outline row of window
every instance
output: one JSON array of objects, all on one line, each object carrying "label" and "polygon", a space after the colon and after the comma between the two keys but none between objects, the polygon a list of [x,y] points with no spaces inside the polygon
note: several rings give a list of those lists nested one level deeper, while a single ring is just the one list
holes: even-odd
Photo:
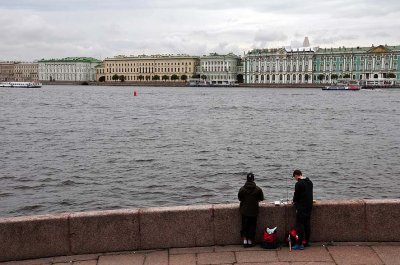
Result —
[{"label": "row of window", "polygon": [[[291,72],[295,72],[299,71],[299,72],[303,71],[303,66],[301,65],[298,66],[298,69],[296,65],[290,66],[292,65],[287,65],[286,68],[282,65],[279,65],[279,70],[280,72],[284,71]],[[273,65],[271,68],[268,64],[265,68],[263,65],[261,67],[257,66],[255,67],[255,71],[257,72],[261,71],[262,72],[266,71],[269,72],[275,72],[277,68]],[[304,67],[304,71],[308,71],[309,70],[308,65],[305,65]],[[251,66],[249,70],[251,71],[254,69]]]},{"label": "row of window", "polygon": [[106,63],[106,68],[115,67],[126,67],[145,66],[181,66],[179,65],[186,66],[191,66],[192,65],[191,62],[181,62],[183,63],[178,62],[170,63],[171,62],[162,63],[158,62],[158,63],[151,62],[153,63]]},{"label": "row of window", "polygon": [[47,71],[40,71],[39,69],[39,72],[46,73],[85,73],[90,72],[90,69],[47,69]]},{"label": "row of window", "polygon": [[270,62],[285,61],[289,61],[293,62],[294,61],[298,62],[301,61],[303,62],[308,61],[312,61],[312,57],[288,57],[290,58],[284,57],[277,58],[263,57],[259,57],[257,58],[253,58],[246,60],[251,63],[264,62]]},{"label": "row of window", "polygon": [[39,74],[40,80],[55,80],[66,81],[70,81],[85,80],[83,81],[95,80],[95,77],[91,75],[87,74],[57,74],[53,75],[47,74]]},{"label": "row of window", "polygon": [[344,58],[347,59],[358,60],[366,60],[364,59],[371,60],[379,60],[383,59],[387,60],[394,59],[394,61],[397,57],[397,55],[387,55],[385,56],[343,56],[323,56],[321,57],[317,56],[316,59],[327,60],[340,60]]},{"label": "row of window", "polygon": [[227,65],[231,63],[228,61],[205,61],[200,63],[204,66],[215,65]]},{"label": "row of window", "polygon": [[276,80],[282,81],[297,82],[297,81],[301,82],[303,81],[307,81],[311,78],[310,77],[308,74],[304,75],[301,74],[297,75],[296,74],[290,75],[291,74],[285,75],[281,74],[277,75],[256,75],[253,77],[252,75],[250,78],[251,81],[259,82],[260,80],[261,82],[268,81],[278,81]]},{"label": "row of window", "polygon": [[[155,75],[147,75],[145,76],[141,75],[137,76],[132,76],[128,75],[126,76],[124,75],[126,81],[139,81],[162,80],[172,80],[173,77],[171,76],[165,75],[161,76],[157,76],[157,79]],[[112,75],[108,75],[104,77],[106,81],[117,81],[115,80],[114,80]],[[182,80],[182,77],[184,76],[178,76],[178,79],[176,80]],[[186,78],[187,80],[187,75]]]},{"label": "row of window", "polygon": [[[106,73],[173,73],[187,73],[192,71],[192,67],[178,68],[162,68],[144,67],[140,67],[138,68],[116,68],[106,69]],[[97,69],[97,74],[104,73],[104,69]]]},{"label": "row of window", "polygon": [[214,66],[207,66],[205,67],[201,67],[202,71],[207,71],[208,73],[208,71],[212,72],[219,71],[231,71],[231,67],[230,66],[228,67],[224,66],[226,67]]}]

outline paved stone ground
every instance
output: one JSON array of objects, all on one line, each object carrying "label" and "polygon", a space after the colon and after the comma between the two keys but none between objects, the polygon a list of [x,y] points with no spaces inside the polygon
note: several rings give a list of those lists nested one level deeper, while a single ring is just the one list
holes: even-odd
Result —
[{"label": "paved stone ground", "polygon": [[176,248],[163,250],[133,251],[113,253],[103,253],[95,254],[57,257],[20,261],[2,262],[0,265],[265,265],[332,265],[336,264],[345,265],[349,264],[360,265],[400,265],[400,243],[361,244],[351,243],[339,245],[314,245],[302,251],[290,251],[285,247],[274,250],[266,250],[257,246],[250,248],[244,248],[236,245],[188,248]]}]

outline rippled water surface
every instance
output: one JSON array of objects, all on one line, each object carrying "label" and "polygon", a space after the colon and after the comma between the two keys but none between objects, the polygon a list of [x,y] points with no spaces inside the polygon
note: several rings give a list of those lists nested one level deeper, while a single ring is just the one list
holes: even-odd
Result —
[{"label": "rippled water surface", "polygon": [[293,170],[299,168],[314,181],[315,199],[370,198],[399,198],[400,182],[400,90],[343,92],[325,91],[313,89],[207,88],[169,88],[137,87],[138,97],[133,97],[133,87],[53,86],[44,86],[39,89],[0,89],[0,216],[14,216],[59,212],[138,207],[236,202],[238,188],[243,185],[246,172],[254,171],[258,185],[262,187],[268,201],[291,197],[294,183],[290,177]]}]

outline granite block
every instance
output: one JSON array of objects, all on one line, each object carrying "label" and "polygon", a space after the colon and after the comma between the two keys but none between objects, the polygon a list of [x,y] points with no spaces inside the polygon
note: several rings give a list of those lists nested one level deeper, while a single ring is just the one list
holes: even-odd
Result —
[{"label": "granite block", "polygon": [[365,200],[366,206],[366,214],[367,236],[367,241],[373,241],[380,242],[385,241],[389,242],[400,241],[400,227],[398,223],[400,219],[400,199],[394,199],[390,200],[386,199],[384,200]]},{"label": "granite block", "polygon": [[204,206],[186,206],[172,207],[154,208],[140,209],[140,227],[141,249],[167,248],[182,247],[209,246],[214,245],[214,232],[212,219],[213,217],[213,210],[212,205],[208,205]]},{"label": "granite block", "polygon": [[340,201],[336,201],[320,201],[315,204],[314,203],[311,221],[311,241],[340,241],[361,242],[367,240],[366,227],[365,204],[363,200],[344,200]]},{"label": "granite block", "polygon": [[384,265],[382,261],[372,248],[367,246],[329,246],[328,249],[329,253],[337,264],[344,264],[342,265],[350,264],[348,265],[357,264],[380,265]]},{"label": "granite block", "polygon": [[9,218],[0,218],[0,261],[16,260],[25,259],[30,259],[42,257],[57,256],[66,255],[70,254],[68,227],[68,214],[55,214],[53,215],[48,215],[21,217]]},{"label": "granite block", "polygon": [[72,253],[77,254],[94,253],[118,251],[131,250],[139,249],[140,245],[139,222],[139,209],[127,209],[125,210],[97,211],[78,213],[71,213],[70,218],[71,248]]},{"label": "granite block", "polygon": [[400,246],[373,246],[372,248],[382,261],[387,265],[391,265],[400,264]]},{"label": "granite block", "polygon": [[196,255],[194,254],[181,254],[177,255],[169,255],[169,265],[196,265]]},{"label": "granite block", "polygon": [[110,255],[100,256],[97,265],[143,265],[143,264],[145,260],[145,255],[143,254],[123,254],[121,255]]},{"label": "granite block", "polygon": [[231,264],[236,262],[235,254],[232,252],[216,252],[212,253],[201,253],[197,254],[197,262],[199,265],[224,264]]},{"label": "granite block", "polygon": [[241,244],[240,229],[241,231],[241,216],[239,210],[239,203],[235,204],[226,204],[214,205],[214,222],[215,244],[218,245],[232,245]]}]

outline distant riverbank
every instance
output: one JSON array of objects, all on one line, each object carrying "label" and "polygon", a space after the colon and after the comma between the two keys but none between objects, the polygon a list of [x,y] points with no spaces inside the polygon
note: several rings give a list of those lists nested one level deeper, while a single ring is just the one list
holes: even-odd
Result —
[{"label": "distant riverbank", "polygon": [[[42,85],[79,85],[102,86],[138,86],[161,87],[186,87],[188,86],[187,82],[166,82],[162,81],[152,82],[126,82],[128,81],[122,82],[93,82],[71,81],[42,81]],[[237,86],[242,87],[248,87],[271,88],[322,88],[327,84],[266,84],[244,84],[242,83]],[[227,87],[225,86],[213,85],[209,87]]]}]

